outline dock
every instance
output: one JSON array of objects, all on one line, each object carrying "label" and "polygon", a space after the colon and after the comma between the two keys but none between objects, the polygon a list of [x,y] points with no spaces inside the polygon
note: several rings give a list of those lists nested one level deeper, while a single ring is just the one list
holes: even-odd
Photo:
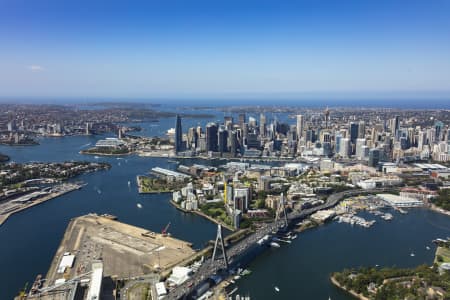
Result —
[{"label": "dock", "polygon": [[[125,278],[142,275],[154,271],[161,271],[172,267],[196,253],[190,243],[144,229],[116,221],[106,216],[99,216],[94,213],[71,220],[46,276],[46,285],[53,285],[56,280],[73,278],[88,271],[93,260],[103,260],[105,277]],[[71,253],[74,257],[74,265],[61,273],[61,268],[58,272],[61,260],[65,253]]]},{"label": "dock", "polygon": [[82,188],[83,185],[70,183],[71,184],[64,184],[54,187],[55,190],[52,193],[44,194],[40,197],[33,199],[28,200],[30,201],[24,202],[16,202],[10,201],[1,205],[0,206],[0,227],[12,215],[21,211],[43,203],[52,199],[56,198],[60,196],[78,189]]}]

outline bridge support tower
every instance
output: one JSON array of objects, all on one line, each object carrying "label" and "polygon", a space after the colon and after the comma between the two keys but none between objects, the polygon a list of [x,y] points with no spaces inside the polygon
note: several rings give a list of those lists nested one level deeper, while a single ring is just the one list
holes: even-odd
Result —
[{"label": "bridge support tower", "polygon": [[225,248],[222,231],[222,227],[219,223],[217,230],[217,234],[214,247],[212,258],[212,262],[216,261],[215,260],[217,251],[220,243],[220,247],[223,255],[226,269],[228,269],[228,260]]}]

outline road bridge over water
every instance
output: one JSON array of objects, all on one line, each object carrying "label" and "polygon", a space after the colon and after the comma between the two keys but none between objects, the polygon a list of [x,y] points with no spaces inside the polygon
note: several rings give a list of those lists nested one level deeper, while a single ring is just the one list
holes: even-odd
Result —
[{"label": "road bridge over water", "polygon": [[[189,294],[194,291],[197,286],[206,279],[224,269],[224,262],[221,260],[212,261],[211,259],[206,259],[202,265],[194,275],[188,281],[172,290],[170,292],[165,299],[177,300],[178,299],[186,299]],[[263,224],[252,234],[246,237],[230,247],[226,250],[230,265],[235,265],[240,257],[266,235],[269,235],[277,232],[284,227],[284,220],[278,220],[273,222]],[[299,221],[320,210],[331,208],[335,206],[340,201],[347,197],[355,196],[364,193],[378,193],[392,191],[392,189],[380,188],[379,189],[363,190],[351,190],[335,193],[328,196],[327,200],[324,204],[311,208],[299,211],[289,213],[287,217],[289,226],[295,225]]]}]

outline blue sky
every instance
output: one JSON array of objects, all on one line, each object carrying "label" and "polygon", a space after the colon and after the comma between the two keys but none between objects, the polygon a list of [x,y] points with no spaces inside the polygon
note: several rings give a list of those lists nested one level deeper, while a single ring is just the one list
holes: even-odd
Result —
[{"label": "blue sky", "polygon": [[0,97],[81,98],[250,98],[384,98],[450,98],[450,0],[420,1],[409,0],[347,1],[247,1],[243,0],[211,1],[128,1],[0,0]]}]

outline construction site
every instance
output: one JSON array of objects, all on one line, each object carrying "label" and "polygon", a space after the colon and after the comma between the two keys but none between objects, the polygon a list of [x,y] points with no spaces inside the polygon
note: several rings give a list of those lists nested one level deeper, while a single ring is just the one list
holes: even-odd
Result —
[{"label": "construction site", "polygon": [[145,229],[118,222],[114,216],[89,214],[71,220],[45,278],[39,274],[28,293],[24,293],[19,299],[63,300],[70,299],[115,299],[118,281],[133,279],[150,274],[161,273],[194,256],[196,252],[192,249],[190,243],[173,238],[167,233],[170,223],[159,233],[152,232]]}]

